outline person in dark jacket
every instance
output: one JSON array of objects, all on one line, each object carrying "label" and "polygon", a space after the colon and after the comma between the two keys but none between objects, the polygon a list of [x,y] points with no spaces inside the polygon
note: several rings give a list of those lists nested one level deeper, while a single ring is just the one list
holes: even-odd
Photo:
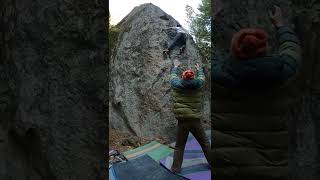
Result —
[{"label": "person in dark jacket", "polygon": [[288,133],[286,115],[288,108],[292,103],[294,98],[290,93],[291,83],[294,79],[299,67],[301,59],[301,49],[299,40],[294,31],[284,25],[281,9],[276,6],[274,14],[270,13],[270,17],[276,29],[277,37],[279,41],[279,53],[274,55],[267,55],[268,39],[267,33],[260,29],[244,29],[235,34],[231,43],[231,57],[224,60],[215,60],[212,64],[213,99],[212,112],[213,140],[212,160],[214,164],[213,169],[213,177],[216,179],[226,179],[230,180],[237,179],[256,180],[254,179],[277,180],[288,179]]},{"label": "person in dark jacket", "polygon": [[189,132],[191,132],[199,143],[208,161],[209,161],[209,152],[210,146],[209,141],[205,134],[205,132],[201,125],[200,121],[201,115],[200,109],[201,105],[202,87],[204,86],[205,80],[204,72],[203,71],[199,64],[196,64],[197,74],[197,77],[192,69],[187,70],[182,73],[182,78],[179,77],[178,70],[180,63],[177,59],[174,62],[174,67],[171,72],[170,82],[173,90],[174,104],[174,112],[175,116],[178,121],[178,129],[176,139],[176,143],[174,152],[173,163],[171,170],[175,173],[179,173],[181,170],[185,145],[188,137]]},{"label": "person in dark jacket", "polygon": [[168,48],[163,51],[163,52],[168,54],[177,46],[181,47],[180,48],[180,54],[181,54],[185,51],[186,45],[186,41],[188,33],[187,32],[184,28],[183,29],[179,23],[176,27],[170,27],[166,29],[175,29],[176,31],[176,35],[172,41],[169,45]]}]

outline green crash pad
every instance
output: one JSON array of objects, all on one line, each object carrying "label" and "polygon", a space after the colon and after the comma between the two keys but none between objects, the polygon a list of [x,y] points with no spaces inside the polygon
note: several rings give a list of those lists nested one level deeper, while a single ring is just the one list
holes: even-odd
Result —
[{"label": "green crash pad", "polygon": [[153,141],[143,146],[139,147],[135,149],[129,150],[123,153],[123,154],[126,158],[130,160],[130,159],[138,157],[146,154],[148,155],[154,160],[158,162],[165,157],[169,156],[174,150],[165,145],[161,144],[160,143],[156,141]]}]

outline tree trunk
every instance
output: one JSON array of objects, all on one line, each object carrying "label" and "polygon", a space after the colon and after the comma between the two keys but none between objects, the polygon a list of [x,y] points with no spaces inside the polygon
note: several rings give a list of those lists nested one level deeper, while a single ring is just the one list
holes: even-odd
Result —
[{"label": "tree trunk", "polygon": [[298,92],[297,96],[299,99],[297,103],[293,106],[288,114],[289,124],[289,135],[290,139],[289,142],[289,159],[290,179],[294,180],[307,179],[318,179],[320,175],[320,120],[319,122],[320,114],[320,61],[319,63],[320,55],[320,18],[319,14],[314,14],[316,11],[316,6],[314,5],[309,9],[297,14],[298,15],[295,20],[296,30],[302,43],[303,51],[303,64],[297,84]]}]

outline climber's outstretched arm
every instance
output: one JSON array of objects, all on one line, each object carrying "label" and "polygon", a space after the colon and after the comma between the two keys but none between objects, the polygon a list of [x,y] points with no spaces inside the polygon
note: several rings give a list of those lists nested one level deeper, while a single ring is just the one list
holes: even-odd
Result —
[{"label": "climber's outstretched arm", "polygon": [[165,28],[166,30],[169,29],[173,29],[177,30],[179,28],[175,27],[169,27]]},{"label": "climber's outstretched arm", "polygon": [[275,13],[273,14],[269,12],[271,20],[272,20],[273,24],[277,30],[277,37],[279,41],[280,46],[279,49],[279,58],[278,56],[279,61],[283,64],[283,70],[285,74],[288,74],[288,76],[295,74],[301,62],[301,58],[302,54],[301,51],[300,42],[295,32],[288,27],[284,25],[282,14],[280,7],[276,6],[275,7]]},{"label": "climber's outstretched arm", "polygon": [[170,79],[170,83],[173,88],[175,88],[179,89],[183,88],[183,86],[181,82],[181,80],[178,75],[177,72],[178,74],[178,67],[174,67],[171,71]]},{"label": "climber's outstretched arm", "polygon": [[197,70],[197,75],[196,79],[198,87],[199,88],[203,87],[203,86],[205,83],[205,76],[203,71],[203,67],[202,69],[198,63],[195,65],[195,66]]},{"label": "climber's outstretched arm", "polygon": [[277,34],[279,41],[280,45],[279,50],[280,61],[281,59],[285,65],[285,67],[288,71],[292,71],[292,73],[295,73],[301,62],[301,51],[300,42],[294,31],[287,27],[283,26],[277,30]]},{"label": "climber's outstretched arm", "polygon": [[181,84],[181,80],[178,75],[178,68],[180,65],[181,64],[180,61],[176,60],[174,60],[174,67],[171,71],[170,79],[170,83],[173,88],[182,89],[183,87],[182,82]]}]

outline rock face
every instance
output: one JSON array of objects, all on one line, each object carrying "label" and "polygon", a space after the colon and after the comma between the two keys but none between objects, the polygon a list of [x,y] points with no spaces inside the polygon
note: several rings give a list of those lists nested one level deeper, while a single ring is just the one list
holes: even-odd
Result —
[{"label": "rock face", "polygon": [[103,172],[104,152],[106,140],[107,118],[107,64],[105,60],[106,43],[106,6],[95,1],[72,0],[66,1],[59,0],[39,1],[21,1],[3,0],[1,8],[1,29],[0,90],[0,180],[16,179],[23,180],[31,179],[35,180],[76,179],[103,179]]},{"label": "rock face", "polygon": [[[110,105],[109,103],[110,117],[109,124],[111,128],[127,131],[139,136],[143,136],[154,137],[160,135],[166,137],[173,136],[176,126],[176,121],[173,114],[171,90],[169,80],[169,76],[172,65],[172,59],[177,58],[182,62],[184,67],[190,66],[194,67],[195,63],[206,64],[207,62],[200,55],[191,37],[187,41],[187,45],[185,54],[179,56],[179,47],[171,52],[171,59],[163,56],[162,51],[166,46],[175,37],[175,30],[164,30],[171,26],[176,26],[178,22],[173,18],[158,7],[152,4],[143,4],[133,9],[117,26],[121,31],[111,57],[110,68]],[[203,100],[203,116],[208,122],[210,111],[209,101],[210,97],[209,88],[206,87],[206,95]]]},{"label": "rock face", "polygon": [[[219,56],[226,56],[229,52],[230,45],[231,39],[234,33],[243,28],[261,28],[265,30],[269,35],[269,41],[271,45],[270,53],[274,52],[275,36],[275,32],[268,15],[268,10],[272,9],[275,4],[283,7],[283,15],[291,21],[292,21],[294,8],[291,1],[282,0],[278,1],[266,1],[244,0],[245,1],[227,0],[225,1],[217,0],[216,4],[222,3],[221,4],[222,9],[219,12],[214,19],[213,26],[213,35],[215,50],[214,48],[215,54],[212,58],[219,58]],[[214,7],[211,8],[214,9]]]},{"label": "rock face", "polygon": [[[214,31],[213,35],[215,48],[214,51],[213,59],[227,56],[232,35],[240,29],[246,27],[259,27],[264,29],[270,34],[269,41],[270,45],[275,47],[275,34],[268,17],[268,8],[271,8],[275,3],[283,9],[284,17],[288,20],[288,24],[295,29],[302,43],[303,53],[303,65],[296,84],[296,89],[291,89],[296,92],[297,103],[292,106],[288,114],[289,132],[289,179],[293,180],[308,179],[319,179],[320,174],[320,155],[319,151],[320,131],[319,115],[320,110],[319,108],[320,90],[319,86],[320,82],[320,66],[319,62],[320,52],[319,48],[320,46],[320,6],[319,1],[297,0],[258,1],[250,0],[236,1],[238,0],[227,0],[221,1],[222,9],[216,16],[212,24],[214,24]],[[270,49],[271,54],[276,49]]]}]

